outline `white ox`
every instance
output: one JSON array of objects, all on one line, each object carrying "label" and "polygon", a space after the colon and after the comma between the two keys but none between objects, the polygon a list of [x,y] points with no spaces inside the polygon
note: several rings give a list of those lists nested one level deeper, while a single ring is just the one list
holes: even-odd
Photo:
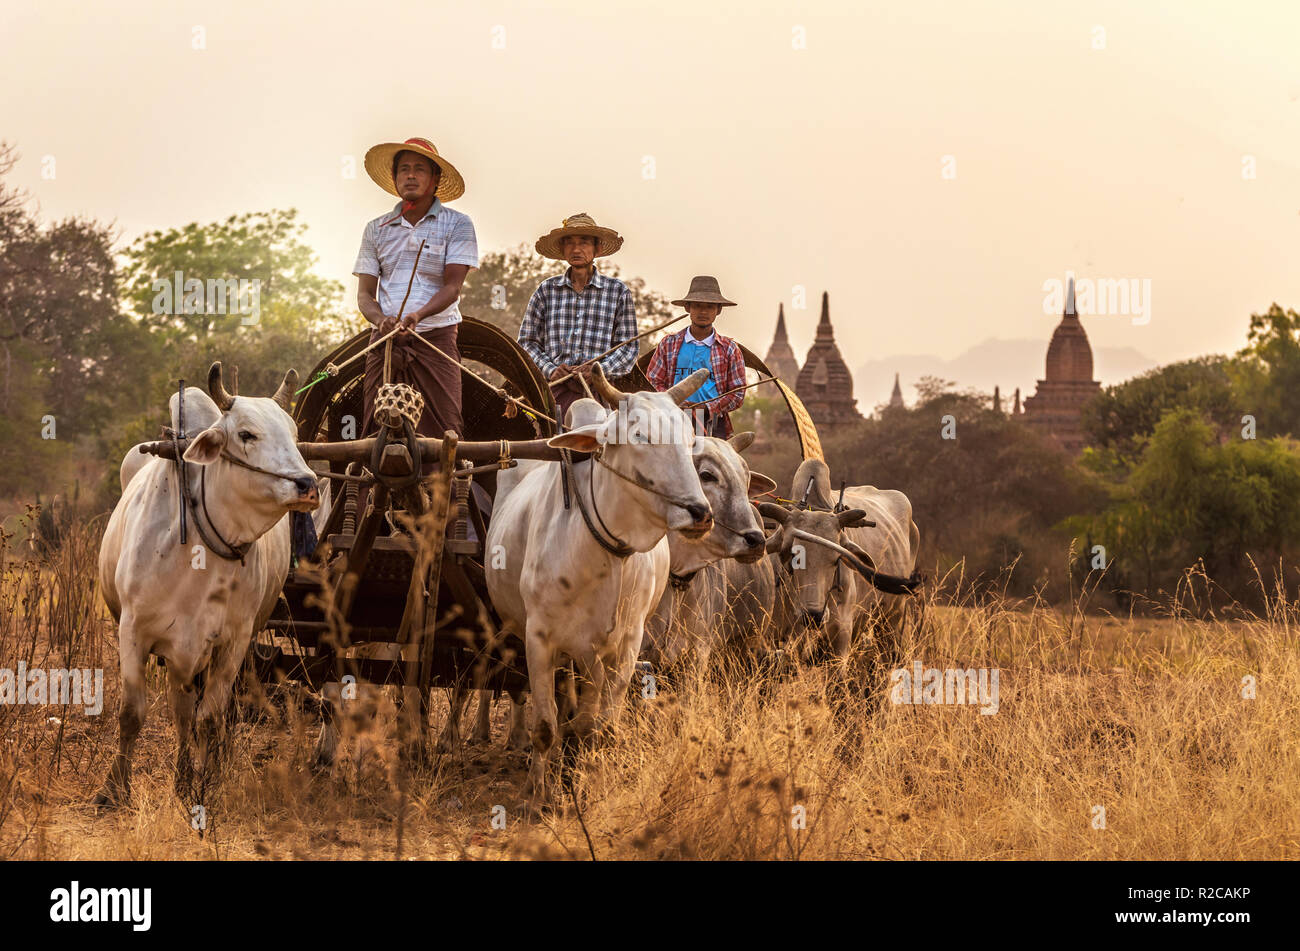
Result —
[{"label": "white ox", "polygon": [[[212,743],[219,737],[234,682],[254,633],[266,623],[287,575],[291,555],[287,512],[315,510],[319,503],[316,478],[296,449],[296,425],[285,409],[297,377],[291,369],[273,398],[232,397],[223,387],[220,362],[212,364],[208,384],[218,417],[192,439],[185,453],[193,504],[187,506],[188,541],[181,547],[178,511],[181,493],[175,463],[157,457],[140,466],[127,459],[122,467],[123,493],[108,522],[100,548],[99,573],[104,600],[118,623],[122,689],[119,750],[95,802],[114,805],[130,798],[131,752],[148,710],[144,668],[150,653],[164,657],[178,733],[177,786],[182,790],[191,776],[190,744],[198,719],[201,761],[206,765]],[[194,425],[212,417],[187,391],[186,406],[195,405]],[[194,429],[187,411],[186,429]]]},{"label": "white ox", "polygon": [[[624,394],[607,383],[597,364],[592,381],[602,399],[619,408],[604,419],[551,438],[552,446],[593,454],[573,467],[566,508],[561,465],[535,466],[502,498],[499,490],[486,541],[488,591],[505,628],[523,637],[533,702],[530,790],[535,802],[545,797],[546,776],[556,743],[562,739],[554,678],[565,657],[574,663],[580,682],[575,711],[563,728],[579,739],[612,724],[624,701],[643,636],[645,620],[664,592],[669,570],[668,546],[660,544],[670,530],[701,537],[712,528],[711,510],[691,459],[695,436],[681,405],[708,377],[703,369],[665,391]],[[598,542],[596,533],[618,551],[617,555]],[[492,556],[501,552],[504,566]]]},{"label": "white ox", "polygon": [[[777,631],[788,636],[801,626],[827,630],[834,655],[846,659],[856,635],[864,638],[882,663],[893,663],[899,625],[918,557],[919,537],[908,498],[902,492],[867,486],[847,487],[844,494],[845,511],[834,512],[828,468],[819,460],[805,460],[795,474],[791,498],[808,500],[810,508],[789,510],[773,503],[760,504],[761,513],[779,523],[781,536],[780,552],[772,556],[779,581],[774,614]],[[874,528],[860,525],[864,520],[876,522]]]},{"label": "white ox", "polygon": [[[690,648],[704,662],[716,639],[706,620],[721,615],[724,598],[721,562],[732,561],[764,564],[765,540],[760,519],[748,498],[773,491],[777,484],[760,473],[752,473],[740,453],[753,442],[753,432],[736,434],[728,440],[696,435],[692,458],[701,487],[713,513],[714,527],[704,538],[694,539],[672,531],[659,545],[668,545],[670,586],[666,586],[654,611],[647,619],[641,653],[657,664],[672,665]],[[597,401],[583,398],[572,404],[566,422],[570,429],[603,421],[608,413]],[[449,718],[439,748],[449,752],[459,744],[459,720],[466,696],[464,689],[453,690]],[[531,469],[558,464],[521,459],[515,468],[498,476],[498,505]],[[508,748],[524,748],[526,740],[524,695],[514,695]],[[477,742],[490,743],[490,693],[481,690],[476,724],[472,738]]]},{"label": "white ox", "polygon": [[692,539],[674,531],[667,538],[670,556],[670,583],[647,623],[641,654],[657,666],[670,667],[691,656],[701,669],[705,667],[715,646],[730,639],[727,564],[755,565],[764,561],[766,539],[756,511],[748,499],[776,490],[776,483],[760,473],[752,473],[740,454],[751,445],[755,434],[745,431],[725,440],[705,436],[697,437],[693,458],[701,485],[714,513],[714,529],[702,539]]}]

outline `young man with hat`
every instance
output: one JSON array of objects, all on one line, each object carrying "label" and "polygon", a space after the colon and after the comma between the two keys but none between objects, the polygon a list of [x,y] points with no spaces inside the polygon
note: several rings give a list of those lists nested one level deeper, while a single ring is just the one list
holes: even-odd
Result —
[{"label": "young man with hat", "polygon": [[[538,239],[535,248],[544,257],[569,263],[564,274],[541,281],[530,300],[519,330],[518,342],[551,382],[561,421],[572,403],[587,394],[578,376],[590,383],[591,366],[595,359],[619,341],[631,340],[638,332],[631,290],[619,279],[600,274],[593,259],[615,253],[624,241],[613,229],[598,226],[588,214],[580,213],[564,219],[561,226]],[[639,351],[634,341],[599,359],[607,378],[614,379],[631,371]]]},{"label": "young man with hat", "polygon": [[690,326],[665,337],[658,343],[647,369],[647,378],[657,390],[663,391],[701,368],[709,368],[710,376],[692,398],[692,402],[704,404],[695,408],[696,429],[701,433],[725,438],[733,435],[729,413],[739,408],[744,400],[745,373],[745,363],[739,347],[734,340],[717,333],[713,326],[723,307],[736,305],[721,294],[718,280],[711,276],[696,276],[692,281],[687,296],[671,302],[674,306],[684,306],[690,315]]},{"label": "young man with hat", "polygon": [[[371,179],[400,200],[396,207],[366,224],[354,271],[358,278],[358,308],[375,327],[371,340],[380,338],[400,323],[401,331],[392,338],[391,382],[406,382],[423,395],[425,403],[417,430],[421,435],[441,438],[445,430],[461,431],[461,378],[456,326],[462,319],[457,303],[468,269],[479,266],[475,229],[469,216],[444,205],[465,193],[461,173],[425,138],[411,138],[404,142],[378,144],[366,153],[364,164]],[[383,381],[384,347],[377,347],[366,354],[362,435],[372,435],[375,394]],[[434,344],[447,358],[413,338],[415,333]]]}]

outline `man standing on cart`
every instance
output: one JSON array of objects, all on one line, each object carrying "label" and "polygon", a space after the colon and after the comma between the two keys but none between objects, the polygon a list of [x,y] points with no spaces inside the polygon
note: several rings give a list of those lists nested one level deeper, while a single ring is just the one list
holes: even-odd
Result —
[{"label": "man standing on cart", "polygon": [[688,292],[683,298],[670,302],[675,306],[684,306],[690,315],[690,324],[687,328],[669,335],[660,341],[647,368],[647,379],[658,390],[663,391],[703,367],[711,374],[691,399],[698,404],[693,415],[697,431],[702,434],[727,438],[733,434],[729,413],[739,409],[745,399],[745,363],[739,347],[734,340],[717,332],[713,326],[723,307],[736,305],[722,295],[717,278],[710,276],[696,276],[692,281]]},{"label": "man standing on cart", "polygon": [[615,253],[624,241],[614,230],[599,226],[588,214],[580,213],[564,219],[561,226],[538,239],[535,248],[544,257],[569,263],[564,274],[541,281],[530,300],[519,330],[519,343],[550,382],[561,422],[571,404],[588,393],[582,381],[590,385],[592,366],[598,357],[606,378],[615,379],[631,371],[638,354],[636,342],[630,342],[605,355],[619,341],[631,341],[638,333],[633,297],[625,282],[598,272],[593,259]]},{"label": "man standing on cart", "polygon": [[[417,430],[420,435],[441,438],[445,430],[462,431],[460,358],[457,343],[457,325],[462,319],[457,303],[468,270],[478,266],[476,235],[470,216],[444,206],[464,193],[463,177],[427,138],[410,138],[404,142],[378,144],[366,153],[364,164],[371,179],[400,200],[396,207],[366,224],[354,271],[358,279],[358,308],[373,325],[372,342],[400,326],[391,343],[390,382],[410,384],[425,400]],[[374,401],[383,377],[385,347],[379,346],[365,355],[363,436],[375,434]],[[415,339],[417,333],[444,355]]]}]

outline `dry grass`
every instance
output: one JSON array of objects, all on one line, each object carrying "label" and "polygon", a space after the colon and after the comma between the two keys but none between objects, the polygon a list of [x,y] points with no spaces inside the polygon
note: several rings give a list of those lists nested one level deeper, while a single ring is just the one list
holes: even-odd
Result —
[{"label": "dry grass", "polygon": [[[116,745],[117,673],[112,626],[90,592],[96,532],[84,525],[51,565],[9,563],[0,594],[0,666],[105,666],[105,715],[91,719],[74,710],[0,706],[0,856],[26,858],[391,858],[425,858],[716,858],[720,859],[961,858],[1281,859],[1300,855],[1300,749],[1294,741],[1300,690],[1297,635],[1300,605],[1275,598],[1263,616],[1111,618],[994,598],[981,604],[930,605],[922,642],[902,645],[905,664],[1000,668],[1000,711],[990,717],[969,706],[910,706],[843,696],[826,668],[797,669],[784,681],[735,678],[720,684],[701,681],[627,709],[616,741],[578,756],[572,794],[539,821],[523,818],[523,758],[473,746],[412,775],[402,795],[390,718],[359,719],[375,748],[359,767],[345,755],[333,776],[314,775],[307,764],[318,725],[292,695],[237,728],[226,780],[205,805],[209,825],[201,837],[172,789],[173,730],[159,675],[152,673],[150,716],[137,746],[133,805],[101,816],[87,806]],[[1246,674],[1257,678],[1257,699],[1241,697]],[[1105,807],[1105,829],[1094,828],[1094,806]],[[505,730],[502,702],[494,722],[498,743]],[[492,828],[497,806],[504,807],[505,830]],[[795,828],[796,807],[802,807],[807,827]]]}]

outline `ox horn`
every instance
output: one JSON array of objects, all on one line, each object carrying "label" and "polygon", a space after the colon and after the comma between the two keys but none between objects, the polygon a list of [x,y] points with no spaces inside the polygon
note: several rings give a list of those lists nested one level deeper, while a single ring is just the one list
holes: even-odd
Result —
[{"label": "ox horn", "polygon": [[676,405],[681,406],[696,392],[709,376],[709,370],[705,368],[700,368],[684,379],[670,387],[666,392],[674,401]]},{"label": "ox horn", "polygon": [[285,411],[289,413],[293,392],[298,381],[297,371],[290,367],[286,372],[282,381],[272,398]]},{"label": "ox horn", "polygon": [[610,384],[600,363],[596,362],[592,366],[592,379],[594,392],[606,403],[612,407],[617,407],[620,403],[628,398],[627,394]]},{"label": "ox horn", "polygon": [[765,544],[765,554],[773,554],[779,552],[783,546],[783,538],[784,534],[782,529],[780,527],[767,537]]},{"label": "ox horn", "polygon": [[208,378],[208,390],[209,394],[221,412],[227,412],[233,404],[234,396],[225,389],[222,378],[222,365],[220,361],[214,361],[209,369]]},{"label": "ox horn", "polygon": [[791,534],[795,537],[805,541],[820,545],[837,552],[850,561],[851,565],[861,571],[863,567],[859,557],[843,545],[820,536],[798,529],[792,529]]},{"label": "ox horn", "polygon": [[781,525],[785,525],[789,518],[791,513],[785,507],[773,502],[762,502],[757,505],[760,514],[765,517],[771,519]]},{"label": "ox horn", "polygon": [[727,440],[733,449],[738,453],[742,453],[749,448],[754,441],[755,437],[755,433],[750,431],[736,433]]}]

